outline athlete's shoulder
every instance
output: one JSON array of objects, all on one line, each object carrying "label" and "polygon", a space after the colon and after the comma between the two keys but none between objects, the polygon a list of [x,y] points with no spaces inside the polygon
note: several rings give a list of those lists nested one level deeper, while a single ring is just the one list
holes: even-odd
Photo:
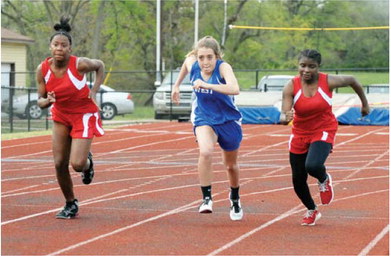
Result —
[{"label": "athlete's shoulder", "polygon": [[46,74],[50,67],[50,62],[51,64],[52,57],[48,57],[46,58],[38,65],[37,70],[37,71],[41,71],[44,74]]},{"label": "athlete's shoulder", "polygon": [[197,63],[197,59],[196,59],[195,55],[191,55],[187,56],[184,62],[186,67],[189,73],[193,68],[193,66]]}]

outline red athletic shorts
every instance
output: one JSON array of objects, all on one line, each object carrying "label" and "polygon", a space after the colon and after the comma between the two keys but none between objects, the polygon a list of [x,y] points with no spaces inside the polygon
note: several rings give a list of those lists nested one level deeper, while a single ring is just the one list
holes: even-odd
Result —
[{"label": "red athletic shorts", "polygon": [[71,138],[83,138],[90,139],[96,136],[104,136],[104,131],[102,127],[102,123],[99,112],[89,113],[65,114],[56,110],[52,110],[52,120],[63,124],[71,129],[70,134]]},{"label": "red athletic shorts", "polygon": [[337,131],[335,130],[331,130],[329,131],[322,131],[307,135],[297,135],[291,134],[289,142],[289,151],[295,154],[303,154],[307,152],[311,143],[318,141],[322,141],[330,143],[330,144],[334,145],[335,137]]}]

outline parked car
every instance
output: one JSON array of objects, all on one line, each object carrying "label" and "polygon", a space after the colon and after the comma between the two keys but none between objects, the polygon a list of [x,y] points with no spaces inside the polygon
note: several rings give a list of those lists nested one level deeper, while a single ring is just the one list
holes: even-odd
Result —
[{"label": "parked car", "polygon": [[188,120],[190,117],[193,98],[193,91],[192,86],[190,82],[189,73],[185,78],[180,86],[180,104],[178,105],[171,100],[171,96],[172,88],[179,74],[179,71],[173,71],[173,73],[169,72],[163,80],[161,85],[157,88],[153,96],[153,104],[155,115],[155,119],[160,119],[169,118],[171,113],[173,119],[184,120]]},{"label": "parked car", "polygon": [[[113,119],[117,115],[132,113],[134,112],[134,104],[131,93],[117,91],[105,85],[101,85],[100,90],[96,96],[98,104],[100,104],[102,110],[101,115],[102,119],[107,120]],[[28,94],[18,95],[13,97],[13,114],[21,118],[40,119],[42,116],[47,114],[48,110],[40,108],[37,103],[38,96],[36,92],[32,92],[30,95],[30,102]],[[5,99],[1,104],[3,112],[9,113],[9,99]],[[91,83],[87,84],[91,87]],[[101,99],[103,100],[101,105]]]},{"label": "parked car", "polygon": [[260,91],[266,92],[269,91],[282,91],[283,88],[287,82],[293,78],[295,77],[291,75],[265,75],[259,82],[257,88]]},{"label": "parked car", "polygon": [[[128,92],[115,91],[115,90],[105,85],[101,85],[99,93],[96,96],[97,101],[101,108],[101,116],[103,120],[109,120],[113,119],[116,115],[120,115],[129,114],[133,113],[135,108],[134,103],[132,99],[132,94]],[[102,99],[102,104],[100,103]]]},{"label": "parked car", "polygon": [[[38,106],[37,102],[38,96],[35,91],[28,94],[14,95],[12,99],[13,101],[12,105],[13,111],[13,115],[21,118],[40,119],[42,116],[47,114],[48,109],[42,109]],[[10,98],[5,98],[7,99],[2,100],[1,107],[3,112],[10,114]],[[30,99],[28,98],[30,94]]]}]

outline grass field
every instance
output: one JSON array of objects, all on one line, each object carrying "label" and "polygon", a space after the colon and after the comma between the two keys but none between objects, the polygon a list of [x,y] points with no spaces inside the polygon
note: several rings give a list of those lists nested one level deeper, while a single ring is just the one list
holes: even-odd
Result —
[{"label": "grass field", "polygon": [[[360,83],[364,86],[371,84],[389,84],[389,73],[383,72],[365,72],[347,71],[342,73],[339,73],[339,75],[350,75],[355,76]],[[257,80],[256,75],[252,70],[252,72],[242,71],[234,72],[238,80],[241,90],[248,90],[252,88],[256,85]],[[258,83],[263,76],[270,75],[297,75],[297,71],[263,71],[258,73]],[[347,88],[342,91],[347,93],[354,92],[351,89]],[[331,74],[335,74],[335,72],[327,71],[327,73]]]}]

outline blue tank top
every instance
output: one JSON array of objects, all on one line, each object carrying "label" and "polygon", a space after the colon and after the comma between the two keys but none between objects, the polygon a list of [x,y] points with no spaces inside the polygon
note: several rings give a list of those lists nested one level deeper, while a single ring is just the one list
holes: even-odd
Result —
[{"label": "blue tank top", "polygon": [[[234,102],[234,96],[224,94],[208,89],[201,89],[195,90],[194,88],[195,97],[193,101],[192,108],[191,120],[194,126],[207,125],[217,125],[232,121],[236,121],[241,122],[242,116]],[[209,84],[226,84],[226,81],[221,76],[219,70],[220,65],[225,61],[218,59],[216,63],[216,66],[210,78],[206,82],[201,75],[201,69],[197,60],[192,66],[190,74],[190,80],[192,84],[199,78]]]}]

